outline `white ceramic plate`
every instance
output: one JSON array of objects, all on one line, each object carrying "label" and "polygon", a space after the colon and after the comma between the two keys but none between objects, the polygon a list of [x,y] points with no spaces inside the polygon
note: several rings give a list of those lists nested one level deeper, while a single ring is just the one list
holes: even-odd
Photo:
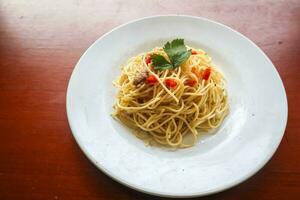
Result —
[{"label": "white ceramic plate", "polygon": [[[287,118],[287,101],[285,91],[281,80],[274,66],[265,54],[252,42],[244,36],[228,27],[204,18],[173,15],[175,16],[157,16],[140,19],[118,27],[98,39],[84,54],[76,65],[69,83],[67,94],[67,112],[70,125],[75,139],[88,158],[103,172],[119,182],[134,189],[154,195],[173,197],[186,197],[206,195],[227,189],[245,180],[262,168],[275,152],[283,136]],[[116,91],[111,82],[120,74],[120,65],[129,58],[141,52],[148,51],[157,46],[162,46],[165,42],[177,38],[184,38],[187,45],[206,50],[212,57],[214,62],[224,74],[227,80],[231,111],[221,127],[215,134],[201,138],[195,147],[174,151],[156,147],[147,146],[133,135],[131,131],[118,122],[112,119],[111,114]]]}]

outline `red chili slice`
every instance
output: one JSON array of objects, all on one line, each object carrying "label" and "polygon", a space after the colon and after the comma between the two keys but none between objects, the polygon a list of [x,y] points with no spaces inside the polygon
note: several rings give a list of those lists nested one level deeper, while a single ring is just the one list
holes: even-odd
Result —
[{"label": "red chili slice", "polygon": [[194,55],[198,54],[199,53],[195,50],[192,50],[191,54]]},{"label": "red chili slice", "polygon": [[204,80],[208,80],[210,76],[211,72],[211,68],[210,67],[206,68],[203,72],[202,77]]},{"label": "red chili slice", "polygon": [[147,77],[147,83],[150,84],[154,84],[158,82],[158,81],[154,75],[151,75]]},{"label": "red chili slice", "polygon": [[145,59],[145,61],[147,65],[151,63],[152,59],[150,55],[147,55]]},{"label": "red chili slice", "polygon": [[165,85],[169,88],[176,88],[177,84],[177,82],[175,80],[171,79],[166,79],[165,81]]},{"label": "red chili slice", "polygon": [[196,86],[194,85],[198,82],[194,79],[190,79],[186,81],[186,85],[189,85],[191,87]]}]

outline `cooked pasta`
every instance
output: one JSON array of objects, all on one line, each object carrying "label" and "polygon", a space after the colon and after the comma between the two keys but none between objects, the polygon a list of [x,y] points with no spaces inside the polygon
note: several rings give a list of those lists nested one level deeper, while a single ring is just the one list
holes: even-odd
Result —
[{"label": "cooked pasta", "polygon": [[169,65],[162,65],[162,69],[156,69],[153,55],[162,55],[168,63],[171,63],[171,59],[163,48],[158,47],[149,52],[142,53],[129,59],[127,63],[121,68],[121,74],[114,83],[118,90],[113,116],[129,127],[133,128],[135,134],[149,144],[161,144],[170,147],[188,147],[194,145],[199,134],[219,127],[229,112],[229,106],[225,80],[223,76],[213,65],[211,59],[204,50],[187,47],[188,58],[177,67],[170,68]]}]

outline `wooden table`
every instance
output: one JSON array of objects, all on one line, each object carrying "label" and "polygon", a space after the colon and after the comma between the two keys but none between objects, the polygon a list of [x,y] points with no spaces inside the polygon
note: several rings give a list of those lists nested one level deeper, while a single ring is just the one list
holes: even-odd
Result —
[{"label": "wooden table", "polygon": [[184,14],[202,16],[224,23],[246,35],[262,48],[274,63],[282,78],[287,92],[289,107],[289,118],[285,134],[280,146],[275,155],[267,165],[256,175],[240,185],[224,192],[203,198],[204,199],[293,199],[300,198],[300,75],[300,0],[265,1],[181,1],[177,0],[145,1],[101,1],[91,0],[87,1],[73,0],[54,1],[46,0],[1,0],[0,5],[0,138],[0,200],[23,199],[29,200],[40,199],[86,199],[159,199],[129,189],[113,181],[94,167],[87,159],[78,147],[71,133],[67,120],[65,106],[65,98],[68,81],[74,67],[80,56],[91,43],[106,32],[118,25],[140,17],[158,14]]}]

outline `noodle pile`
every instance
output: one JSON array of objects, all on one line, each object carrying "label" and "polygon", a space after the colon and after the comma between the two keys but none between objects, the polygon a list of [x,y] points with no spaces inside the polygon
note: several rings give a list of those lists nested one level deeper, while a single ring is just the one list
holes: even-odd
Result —
[{"label": "noodle pile", "polygon": [[[143,53],[129,59],[127,63],[122,68],[121,74],[114,83],[118,90],[113,116],[129,127],[135,129],[135,134],[149,144],[161,144],[170,147],[188,147],[194,145],[197,140],[199,133],[208,131],[219,127],[226,116],[229,112],[228,98],[226,88],[226,84],[223,76],[216,68],[212,66],[211,59],[204,50],[187,47],[198,53],[191,56],[177,68],[164,70],[154,70],[151,64],[146,64],[145,59],[147,55],[156,54],[162,55],[168,59],[166,54],[162,48],[156,48],[149,52]],[[145,81],[138,84],[135,83],[137,77],[142,73],[154,76],[157,80],[157,84],[150,84]],[[201,74],[208,67],[212,69],[208,81],[196,75]],[[171,88],[167,87],[165,82],[168,78],[176,81],[176,88]],[[195,85],[191,86],[186,84],[191,79],[196,81]]]}]

